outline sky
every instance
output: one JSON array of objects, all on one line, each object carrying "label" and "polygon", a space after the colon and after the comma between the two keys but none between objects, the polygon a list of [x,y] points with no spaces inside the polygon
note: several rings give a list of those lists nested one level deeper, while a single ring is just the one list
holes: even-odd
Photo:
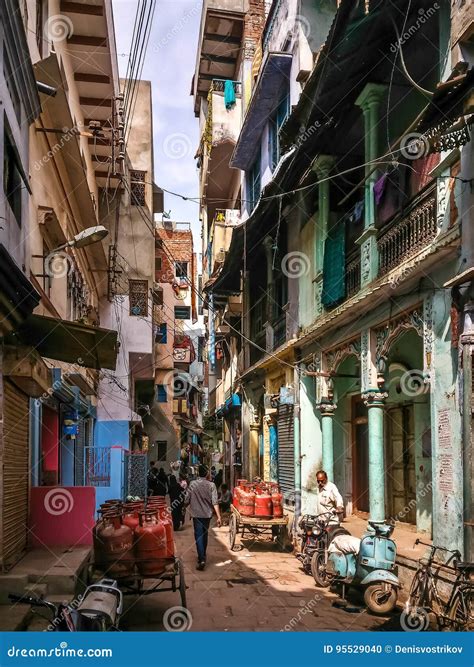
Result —
[{"label": "sky", "polygon": [[[194,158],[199,142],[198,119],[194,117],[193,100],[190,94],[191,82],[194,71],[202,4],[202,0],[157,0],[151,33],[141,78],[152,82],[155,181],[159,186],[187,196],[198,196],[198,179]],[[120,75],[125,76],[128,62],[137,5],[145,0],[113,0],[113,6],[117,53]],[[171,219],[178,221],[188,221],[192,223],[195,250],[200,251],[200,228],[198,218],[198,205],[165,193],[165,211],[171,210]]]}]

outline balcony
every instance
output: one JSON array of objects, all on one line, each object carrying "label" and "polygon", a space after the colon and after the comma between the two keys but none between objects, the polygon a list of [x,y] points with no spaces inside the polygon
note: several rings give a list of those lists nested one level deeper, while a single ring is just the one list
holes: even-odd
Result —
[{"label": "balcony", "polygon": [[204,0],[201,21],[197,60],[193,83],[193,92],[196,116],[198,116],[202,99],[206,97],[213,79],[218,78],[231,79],[235,78],[243,37],[245,15],[248,6],[246,0]]},{"label": "balcony", "polygon": [[415,255],[433,241],[437,233],[436,208],[436,191],[434,186],[430,186],[428,190],[411,202],[407,208],[397,215],[385,226],[380,230],[377,240],[379,259],[379,275],[384,275],[411,257]]},{"label": "balcony", "polygon": [[361,266],[360,249],[358,248],[349,254],[346,260],[345,280],[346,288],[346,298],[349,298],[355,294],[360,290],[361,282]]}]

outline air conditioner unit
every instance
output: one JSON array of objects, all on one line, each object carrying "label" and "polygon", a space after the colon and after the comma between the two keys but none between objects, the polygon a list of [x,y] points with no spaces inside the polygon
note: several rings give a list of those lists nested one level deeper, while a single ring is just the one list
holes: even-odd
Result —
[{"label": "air conditioner unit", "polygon": [[159,284],[155,282],[152,289],[152,294],[153,304],[158,306],[159,305],[163,305],[163,289]]},{"label": "air conditioner unit", "polygon": [[264,404],[265,414],[271,414],[276,412],[278,407],[279,401],[279,394],[264,394]]}]

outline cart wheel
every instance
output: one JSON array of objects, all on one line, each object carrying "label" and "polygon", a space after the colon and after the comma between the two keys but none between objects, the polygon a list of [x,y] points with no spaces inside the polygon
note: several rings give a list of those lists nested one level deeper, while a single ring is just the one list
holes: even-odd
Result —
[{"label": "cart wheel", "polygon": [[238,531],[238,524],[236,516],[232,513],[229,520],[229,541],[230,549],[234,551],[234,548]]},{"label": "cart wheel", "polygon": [[184,567],[182,561],[178,558],[178,569],[179,585],[179,589],[181,600],[181,606],[186,609],[187,607],[186,592],[186,588],[184,571]]}]

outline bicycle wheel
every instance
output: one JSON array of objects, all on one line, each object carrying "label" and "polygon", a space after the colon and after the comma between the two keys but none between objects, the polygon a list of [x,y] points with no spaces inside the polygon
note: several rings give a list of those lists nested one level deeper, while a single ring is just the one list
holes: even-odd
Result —
[{"label": "bicycle wheel", "polygon": [[422,608],[427,605],[427,584],[428,582],[424,571],[418,570],[414,577],[410,589],[408,600],[408,605],[410,609],[418,608]]},{"label": "bicycle wheel", "polygon": [[456,595],[450,608],[448,613],[448,617],[453,631],[474,631],[474,589],[463,591],[459,591]]}]

